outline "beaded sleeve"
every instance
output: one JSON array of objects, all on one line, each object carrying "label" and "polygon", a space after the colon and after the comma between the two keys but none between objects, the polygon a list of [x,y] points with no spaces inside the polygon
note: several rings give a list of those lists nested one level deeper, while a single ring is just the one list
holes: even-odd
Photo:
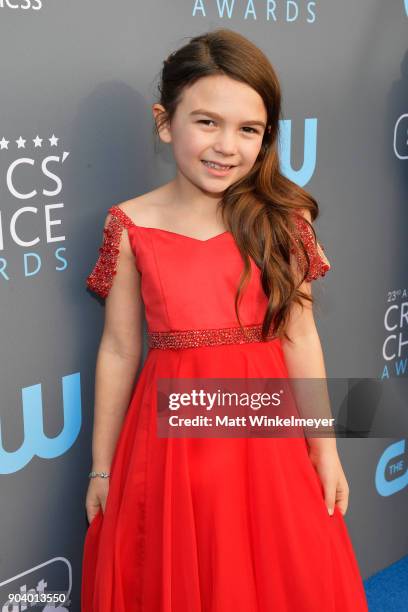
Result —
[{"label": "beaded sleeve", "polygon": [[303,273],[307,270],[307,261],[302,249],[301,243],[303,243],[309,258],[309,270],[304,280],[309,282],[325,275],[328,270],[332,267],[325,254],[323,245],[317,241],[310,226],[303,216],[295,215],[296,236],[295,237],[296,248],[292,249],[292,253],[294,253],[298,264]]},{"label": "beaded sleeve", "polygon": [[129,217],[117,206],[112,206],[108,211],[111,215],[107,225],[103,230],[102,246],[98,247],[99,255],[95,265],[91,273],[87,276],[86,281],[88,288],[96,293],[103,298],[107,298],[113,283],[114,277],[117,271],[118,258],[120,251],[119,246],[123,229],[129,229],[133,224]]}]

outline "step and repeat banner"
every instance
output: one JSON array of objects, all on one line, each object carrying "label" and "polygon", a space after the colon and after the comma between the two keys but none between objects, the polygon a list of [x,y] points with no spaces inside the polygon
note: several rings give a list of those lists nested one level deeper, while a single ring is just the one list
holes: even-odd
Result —
[{"label": "step and repeat banner", "polygon": [[[408,177],[408,4],[402,0],[317,1],[291,0],[156,0],[151,2],[88,0],[1,0],[0,218],[1,365],[0,372],[0,611],[21,611],[24,607],[5,606],[9,593],[68,592],[71,610],[78,612],[83,541],[87,527],[85,500],[91,456],[95,360],[103,323],[103,304],[85,288],[85,280],[95,262],[108,207],[156,187],[174,176],[174,164],[169,151],[155,140],[151,113],[162,59],[192,36],[219,27],[229,27],[249,37],[268,55],[280,78],[283,91],[282,172],[316,196],[322,213],[315,224],[333,268],[328,275],[314,283],[315,309],[329,377],[389,379],[407,376],[408,334],[407,213]],[[406,439],[390,438],[338,440],[338,446],[350,487],[350,503],[346,519],[364,579],[408,553],[408,480]],[[369,410],[372,396],[361,394],[361,405]]]}]

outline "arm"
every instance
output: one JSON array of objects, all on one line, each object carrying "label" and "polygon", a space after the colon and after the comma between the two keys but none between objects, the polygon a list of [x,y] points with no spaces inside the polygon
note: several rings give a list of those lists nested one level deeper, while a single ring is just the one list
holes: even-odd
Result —
[{"label": "arm", "polygon": [[[282,347],[290,379],[327,379],[322,347],[316,326],[311,302],[303,300],[303,310],[299,304],[294,304],[290,312],[287,331],[293,342],[289,343],[286,339],[282,339]],[[306,439],[310,450],[314,452],[336,452],[336,438],[325,438],[311,437]],[[319,398],[325,402],[320,405],[325,410],[324,414],[319,409],[319,416],[332,416],[328,403],[329,401],[328,395],[323,397],[321,393],[322,386],[318,386]],[[300,285],[300,289],[308,295],[312,294],[311,282],[305,281]],[[308,416],[306,403],[302,406],[301,392],[298,402],[302,409],[302,415]],[[306,385],[299,384],[299,389],[306,394],[308,389]],[[316,417],[316,406],[311,406],[312,414]]]},{"label": "arm", "polygon": [[[111,463],[131,395],[137,370],[141,360],[143,341],[142,319],[143,311],[140,288],[140,274],[137,270],[127,231],[122,231],[118,246],[119,252],[116,262],[116,273],[105,301],[105,315],[104,326],[96,361],[94,419],[92,445],[92,470],[110,472]],[[88,515],[90,522],[101,504],[104,508],[107,491],[107,483],[98,478],[91,479],[87,502]],[[105,228],[109,227],[112,218],[109,214],[105,221]],[[97,274],[100,279],[104,273],[101,269]]]},{"label": "arm", "polygon": [[[287,332],[293,343],[282,338],[282,347],[288,371],[289,378],[300,379],[314,378],[323,380],[327,378],[322,347],[316,326],[311,302],[302,299],[302,306],[295,304],[291,309],[288,323]],[[343,471],[337,449],[336,438],[306,437],[308,448],[309,456],[322,482],[327,507],[330,515],[336,503],[342,513],[346,513],[348,503],[349,487]],[[301,282],[299,289],[308,295],[312,295],[311,279]],[[328,393],[327,398],[320,395],[320,386],[318,398],[322,397],[327,408],[327,416],[331,416]],[[296,400],[302,410],[302,392]],[[293,268],[296,279],[299,271],[296,263]],[[323,252],[319,251],[321,257],[327,261]],[[307,405],[304,412],[307,413]]]}]

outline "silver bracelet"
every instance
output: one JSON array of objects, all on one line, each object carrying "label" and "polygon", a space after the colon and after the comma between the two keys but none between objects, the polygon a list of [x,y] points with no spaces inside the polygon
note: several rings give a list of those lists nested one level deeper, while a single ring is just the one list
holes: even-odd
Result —
[{"label": "silver bracelet", "polygon": [[109,474],[105,472],[101,472],[91,471],[89,474],[89,478],[93,478],[97,476],[99,476],[102,478],[109,478]]}]

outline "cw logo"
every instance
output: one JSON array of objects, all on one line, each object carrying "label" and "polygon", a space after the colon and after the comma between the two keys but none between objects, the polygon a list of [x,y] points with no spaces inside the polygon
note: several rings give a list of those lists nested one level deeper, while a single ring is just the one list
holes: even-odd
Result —
[{"label": "cw logo", "polygon": [[22,389],[24,440],[19,449],[11,452],[4,450],[1,425],[0,420],[0,474],[9,474],[20,470],[35,456],[48,459],[62,455],[73,445],[79,433],[81,426],[81,406],[80,373],[78,372],[62,378],[64,427],[61,432],[53,438],[46,437],[43,428],[43,420],[41,384],[34,385]]},{"label": "cw logo", "polygon": [[408,471],[406,463],[404,460],[405,446],[405,439],[392,444],[385,449],[377,465],[375,477],[375,485],[379,494],[383,496],[390,496],[404,489],[408,484]]},{"label": "cw logo", "polygon": [[290,120],[281,120],[279,123],[279,152],[281,165],[280,170],[285,176],[297,184],[302,187],[307,184],[313,175],[316,167],[317,143],[317,119],[313,118],[305,119],[304,136],[304,157],[302,167],[298,170],[293,169],[291,165],[291,140],[292,126]]}]

